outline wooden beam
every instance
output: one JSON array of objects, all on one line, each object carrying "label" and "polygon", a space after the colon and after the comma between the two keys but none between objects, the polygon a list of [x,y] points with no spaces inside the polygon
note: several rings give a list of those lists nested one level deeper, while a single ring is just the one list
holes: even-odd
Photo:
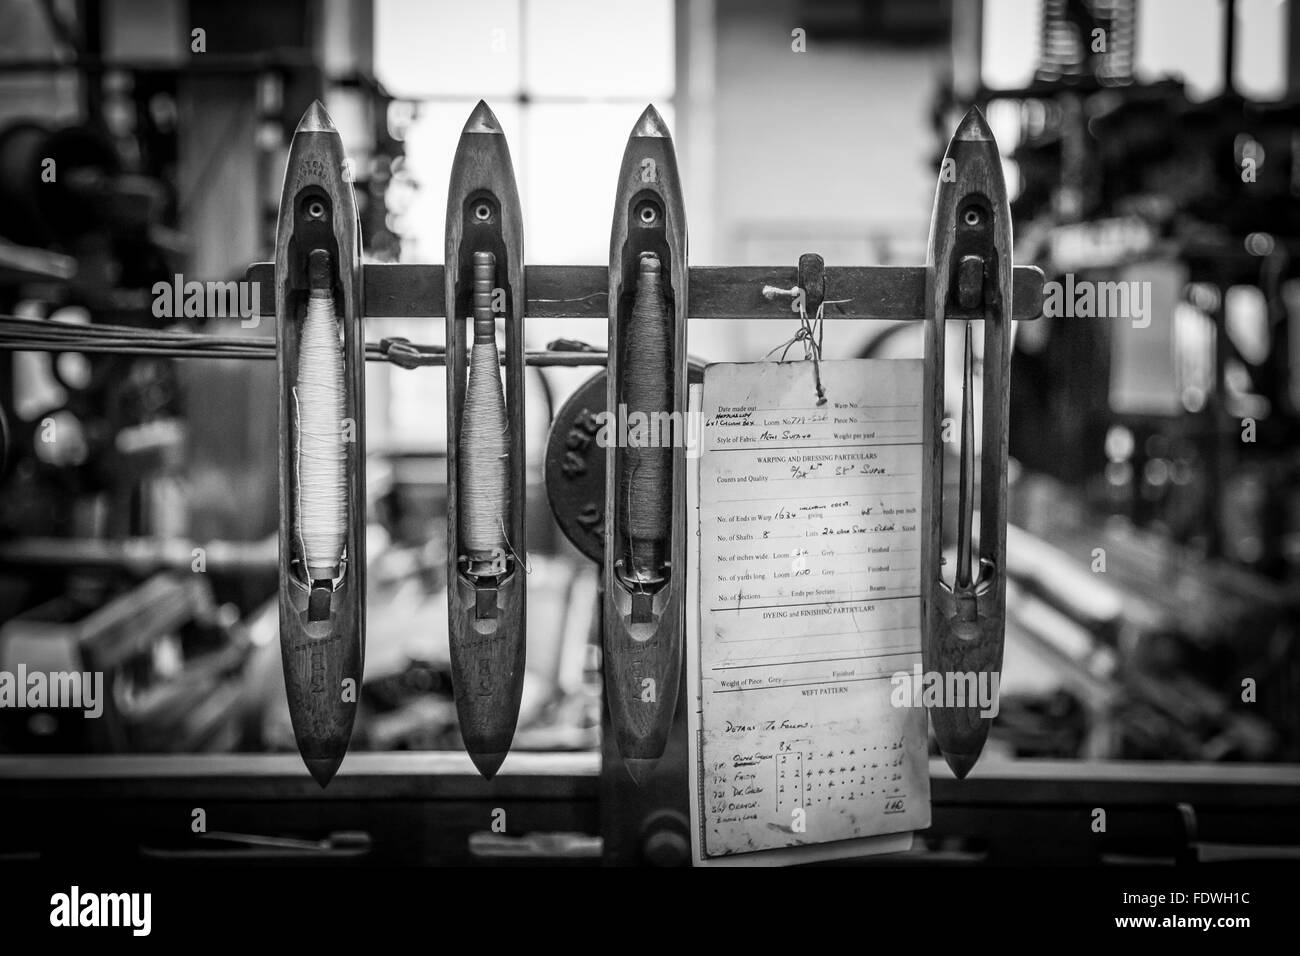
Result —
[{"label": "wooden beam", "polygon": [[[870,266],[862,267],[828,267],[825,271],[826,319],[918,321],[923,319],[926,269],[921,266]],[[792,266],[691,267],[689,291],[691,319],[760,319],[789,320],[792,316],[789,298],[765,299],[762,292],[765,285],[787,290],[796,284],[796,267]],[[527,319],[584,318],[607,320],[608,269],[604,266],[535,266],[526,266]],[[422,264],[372,264],[364,267],[365,310],[369,318],[445,318],[443,266]],[[1042,309],[1044,274],[1034,266],[1016,266],[1013,278],[1013,319],[1026,321],[1038,318]],[[256,263],[247,270],[247,279],[268,290],[274,288],[274,269],[272,263]],[[952,321],[983,318],[982,313],[950,309],[946,317]],[[273,295],[259,296],[261,315],[274,315]]]},{"label": "wooden beam", "polygon": [[[299,758],[293,754],[0,756],[0,799],[38,800],[48,796],[112,792],[114,798],[184,799],[201,794],[253,800],[282,799],[342,800],[398,798],[415,799],[492,799],[507,796],[528,799],[595,799],[601,760],[599,752],[514,752],[491,783],[482,779],[464,752],[419,752],[351,753],[328,790],[322,791],[302,772]],[[1294,810],[1300,792],[1300,765],[1022,759],[982,761],[967,779],[958,782],[941,758],[929,760],[935,806],[1050,806],[1173,805],[1180,803]]]},{"label": "wooden beam", "polygon": [[89,792],[112,793],[115,798],[157,800],[191,798],[324,801],[372,799],[499,801],[505,799],[540,801],[568,800],[595,801],[600,767],[598,753],[514,753],[491,782],[484,781],[465,752],[430,752],[416,753],[351,753],[328,789],[323,790],[303,770],[297,754],[7,756],[0,757],[0,800],[27,800]]}]

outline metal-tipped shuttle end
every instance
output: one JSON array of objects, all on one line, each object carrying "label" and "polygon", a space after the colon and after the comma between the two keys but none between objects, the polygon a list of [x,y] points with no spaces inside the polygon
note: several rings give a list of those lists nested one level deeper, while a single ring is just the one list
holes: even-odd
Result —
[{"label": "metal-tipped shuttle end", "polygon": [[671,135],[663,119],[652,104],[648,104],[638,120],[631,134],[632,137],[649,138],[659,138],[670,139]]},{"label": "metal-tipped shuttle end", "polygon": [[303,758],[306,765],[311,775],[323,789],[328,785],[335,775],[344,758],[344,754],[340,754],[334,757],[316,758]]},{"label": "metal-tipped shuttle end", "polygon": [[313,100],[300,121],[295,131],[296,133],[315,132],[333,132],[337,131],[323,105],[319,100]]},{"label": "metal-tipped shuttle end", "polygon": [[994,137],[985,117],[978,106],[972,106],[965,115],[952,138],[958,141],[983,142],[994,142]]},{"label": "metal-tipped shuttle end", "polygon": [[470,757],[476,768],[484,779],[489,781],[493,779],[507,756],[507,751],[492,753],[480,753],[470,752]]},{"label": "metal-tipped shuttle end", "polygon": [[623,762],[629,774],[638,787],[643,787],[653,774],[654,769],[658,761],[653,758],[624,758]]},{"label": "metal-tipped shuttle end", "polygon": [[948,765],[958,779],[964,779],[979,759],[979,753],[954,753],[946,751],[941,751]]},{"label": "metal-tipped shuttle end", "polygon": [[484,100],[480,100],[471,113],[463,129],[462,133],[502,134],[501,125],[492,110]]}]

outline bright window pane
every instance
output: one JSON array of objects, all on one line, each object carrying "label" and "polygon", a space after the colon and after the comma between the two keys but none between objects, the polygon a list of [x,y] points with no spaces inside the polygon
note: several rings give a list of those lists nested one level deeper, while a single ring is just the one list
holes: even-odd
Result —
[{"label": "bright window pane", "polygon": [[1281,99],[1286,91],[1286,61],[1288,4],[1279,0],[1239,0],[1237,8],[1236,60],[1235,81],[1239,92],[1248,98],[1263,101]]},{"label": "bright window pane", "polygon": [[1220,0],[1144,0],[1137,8],[1136,72],[1141,80],[1154,80],[1169,75],[1180,76],[1186,81],[1191,99],[1205,99],[1222,91],[1221,45],[1222,17]]},{"label": "bright window pane", "polygon": [[518,94],[520,87],[519,0],[375,0],[375,68],[377,76],[394,95],[406,98],[458,95],[475,98]]},{"label": "bright window pane", "polygon": [[984,85],[994,89],[1014,89],[1028,84],[1033,78],[1038,61],[1040,16],[1038,0],[986,0],[983,17],[983,49],[982,74]]},{"label": "bright window pane", "polygon": [[671,97],[674,89],[674,21],[672,0],[529,0],[524,9],[526,53],[525,86],[531,97],[566,96],[589,98],[641,97],[659,100]]}]

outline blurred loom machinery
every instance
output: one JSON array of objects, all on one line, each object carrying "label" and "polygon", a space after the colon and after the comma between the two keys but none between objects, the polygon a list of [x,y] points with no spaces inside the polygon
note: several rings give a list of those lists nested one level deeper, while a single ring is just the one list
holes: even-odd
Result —
[{"label": "blurred loom machinery", "polygon": [[[245,686],[244,663],[268,642],[248,626],[276,587],[274,491],[262,474],[274,458],[275,426],[253,410],[272,401],[275,368],[269,363],[170,361],[169,337],[203,332],[230,351],[249,352],[248,307],[235,289],[247,256],[271,247],[278,194],[269,186],[304,104],[328,89],[357,102],[372,127],[354,182],[365,235],[379,258],[396,258],[400,245],[386,224],[385,195],[405,149],[387,127],[391,97],[362,69],[327,76],[311,48],[314,27],[305,4],[287,4],[256,17],[258,29],[242,33],[238,18],[208,17],[219,54],[138,59],[104,54],[105,12],[96,3],[14,5],[12,49],[44,51],[0,62],[0,81],[33,90],[28,115],[7,108],[0,120],[0,326],[6,342],[0,358],[0,592],[0,665],[10,670],[56,651],[57,660],[105,669],[110,728],[66,714],[20,712],[0,729],[0,750],[223,750],[261,747],[265,732],[246,708],[257,688]],[[214,238],[251,244],[224,267],[209,254]],[[192,309],[185,277],[204,274],[206,293]],[[181,124],[188,110],[217,118],[211,124]]]},{"label": "blurred loom machinery", "polygon": [[[1300,146],[1296,91],[1279,103],[1252,103],[1232,90],[1233,4],[1226,3],[1222,94],[1194,103],[1181,81],[1135,79],[1137,0],[1043,0],[1037,75],[1024,89],[984,89],[961,47],[981,42],[967,2],[952,4],[955,80],[935,108],[936,141],[946,142],[955,109],[981,105],[1009,155],[1018,261],[1042,263],[1050,281],[1145,282],[1140,317],[1019,323],[1012,356],[1009,443],[1021,474],[1011,482],[1005,703],[989,745],[1033,756],[1275,760],[1300,758],[1297,583],[1300,578],[1300,347]],[[53,626],[70,661],[104,645],[118,602],[165,609],[115,655],[121,731],[93,747],[292,749],[276,646],[276,488],[265,479],[277,445],[273,362],[170,361],[173,354],[274,358],[266,337],[238,321],[159,307],[154,287],[188,271],[231,280],[271,247],[288,138],[307,103],[326,92],[350,101],[363,133],[353,182],[368,261],[395,262],[401,249],[386,207],[387,188],[402,176],[401,127],[418,106],[394,101],[360,63],[328,75],[308,43],[307,3],[243,6],[257,28],[230,29],[216,52],[167,64],[107,60],[98,47],[97,5],[82,3],[77,24],[51,20],[70,56],[0,64],[0,75],[74,75],[79,120],[23,116],[0,119],[0,333],[0,448],[0,666],[16,666],[33,633]],[[366,499],[370,644],[354,742],[375,750],[458,746],[441,596],[448,582],[442,449],[386,450],[377,444]],[[529,474],[525,494],[533,566],[528,606],[530,683],[521,700],[517,748],[593,748],[600,707],[590,637],[599,629],[595,573],[554,533],[538,475]],[[586,556],[602,522],[588,420],[606,386],[594,380],[556,418],[566,445],[547,454],[548,477],[576,504],[565,532]],[[196,265],[194,256],[224,243],[222,211],[235,197],[254,208],[254,247]],[[209,701],[226,715],[174,736],[165,730],[167,686]],[[42,724],[0,728],[0,749],[91,746],[74,733]],[[444,360],[434,349],[389,339],[366,343],[366,359],[414,367]],[[928,38],[937,4],[881,4],[878,16],[916,14],[911,28]],[[244,662],[259,683],[228,696]],[[1242,710],[1244,680],[1253,681],[1257,704]],[[180,114],[216,118],[182,130]],[[1300,2],[1291,2],[1292,35],[1300,35]]]},{"label": "blurred loom machinery", "polygon": [[1297,70],[1300,4],[1290,3],[1290,82],[1285,99],[1264,103],[1247,100],[1235,90],[1236,3],[1224,2],[1221,36],[1223,92],[1194,102],[1181,78],[1142,82],[1134,76],[1139,0],[1041,0],[1039,63],[1032,81],[1020,89],[989,89],[979,78],[979,29],[956,34],[954,81],[936,104],[937,130],[948,112],[976,103],[987,110],[1020,186],[1011,203],[1019,260],[1040,262],[1067,311],[1076,305],[1074,290],[1090,284],[1096,300],[1055,322],[1050,301],[1041,322],[1019,327],[1013,356],[1010,452],[1024,470],[1012,489],[1011,580],[1008,645],[1029,648],[1053,677],[1008,701],[993,734],[1018,753],[1193,759],[1298,759],[1300,749],[1300,379],[1296,372],[1300,329],[1300,74]]}]

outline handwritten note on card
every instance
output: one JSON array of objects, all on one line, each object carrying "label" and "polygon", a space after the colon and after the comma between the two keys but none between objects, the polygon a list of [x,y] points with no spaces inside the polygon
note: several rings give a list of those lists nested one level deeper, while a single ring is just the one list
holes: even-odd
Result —
[{"label": "handwritten note on card", "polygon": [[917,361],[824,361],[819,368],[827,402],[818,406],[811,362],[710,365],[699,402],[703,421],[700,458],[692,470],[697,477],[698,578],[693,582],[699,617],[690,652],[695,709],[692,723],[696,857],[700,860],[910,832],[930,823],[925,711],[890,705],[891,676],[919,663],[919,561],[921,506],[921,363]]}]

